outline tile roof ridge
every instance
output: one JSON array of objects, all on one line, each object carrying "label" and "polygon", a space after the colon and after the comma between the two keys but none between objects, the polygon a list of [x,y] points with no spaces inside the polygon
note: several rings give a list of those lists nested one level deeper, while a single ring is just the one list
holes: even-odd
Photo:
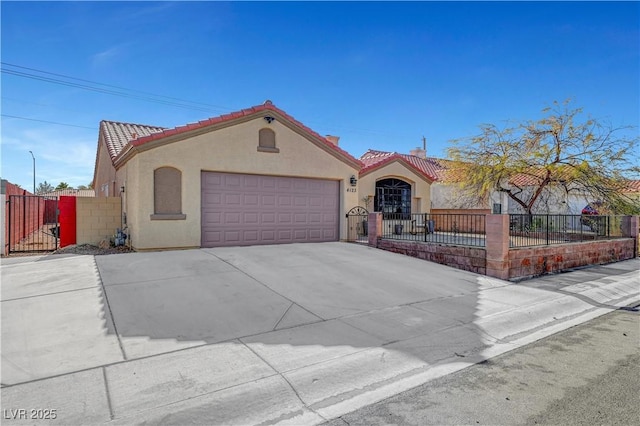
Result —
[{"label": "tile roof ridge", "polygon": [[146,127],[150,127],[162,129],[166,129],[166,127],[162,126],[152,125],[137,123],[126,122],[110,120],[102,119],[101,122],[102,123],[118,124],[123,125],[128,125]]},{"label": "tile roof ridge", "polygon": [[[223,114],[207,118],[193,122],[168,128],[156,127],[162,130],[149,135],[142,135],[128,142],[133,146],[136,147],[155,140],[210,126],[231,121],[267,111],[272,111],[299,128],[310,136],[316,138],[328,147],[349,161],[361,167],[363,166],[362,162],[354,157],[344,149],[332,143],[326,138],[299,121],[283,110],[274,105],[272,101],[268,100],[262,104]],[[117,155],[121,157],[124,150]]]}]

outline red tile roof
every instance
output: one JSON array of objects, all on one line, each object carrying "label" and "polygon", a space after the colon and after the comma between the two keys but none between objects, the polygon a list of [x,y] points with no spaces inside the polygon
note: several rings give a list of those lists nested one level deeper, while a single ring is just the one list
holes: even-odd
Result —
[{"label": "red tile roof", "polygon": [[[145,126],[122,123],[116,123],[122,125],[114,130],[119,134],[110,137],[112,142],[107,142],[113,160],[128,151],[127,147],[137,147],[169,136],[178,135],[194,130],[251,116],[264,116],[266,112],[270,112],[289,122],[301,130],[313,139],[323,144],[329,149],[347,160],[357,167],[362,167],[362,163],[350,154],[300,122],[282,110],[273,105],[271,101],[266,101],[264,104],[234,112],[169,129],[159,127]],[[114,156],[111,151],[115,152]]]},{"label": "red tile roof", "polygon": [[629,180],[627,183],[625,192],[640,192],[640,180]]},{"label": "red tile roof", "polygon": [[402,154],[395,152],[389,152],[373,150],[369,149],[360,159],[365,166],[360,171],[360,176],[365,175],[370,172],[394,161],[399,161],[404,164],[409,168],[414,170],[416,173],[425,177],[432,181],[441,180],[443,172],[447,170],[442,163],[444,161],[434,158],[422,158],[412,155]]},{"label": "red tile roof", "polygon": [[104,120],[100,124],[100,132],[104,137],[111,159],[115,159],[119,153],[123,150],[124,146],[132,140],[141,136],[147,136],[161,132],[166,128],[161,127],[138,124],[117,122]]}]

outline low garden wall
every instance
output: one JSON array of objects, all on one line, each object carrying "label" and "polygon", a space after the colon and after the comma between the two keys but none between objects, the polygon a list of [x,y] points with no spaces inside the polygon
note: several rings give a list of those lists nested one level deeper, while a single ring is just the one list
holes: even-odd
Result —
[{"label": "low garden wall", "polygon": [[437,244],[430,244],[421,242],[393,240],[389,239],[379,239],[377,248],[414,257],[449,266],[481,274],[486,274],[486,253],[484,249],[480,248],[450,246]]},{"label": "low garden wall", "polygon": [[589,265],[606,264],[631,259],[635,256],[635,243],[634,238],[575,243],[529,248],[509,249],[509,279],[516,279],[527,278]]},{"label": "low garden wall", "polygon": [[514,248],[509,247],[509,215],[486,215],[486,244],[484,248],[455,245],[436,244],[425,242],[382,238],[382,215],[378,213],[370,213],[368,223],[368,231],[369,245],[385,250],[406,255],[489,276],[513,281],[590,265],[606,264],[634,258],[638,256],[639,220],[638,216],[627,216],[622,219],[622,238],[579,242],[532,247]]}]

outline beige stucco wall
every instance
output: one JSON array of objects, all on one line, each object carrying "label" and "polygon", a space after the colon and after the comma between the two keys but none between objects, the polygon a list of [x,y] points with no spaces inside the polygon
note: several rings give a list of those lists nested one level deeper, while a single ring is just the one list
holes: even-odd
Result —
[{"label": "beige stucco wall", "polygon": [[[456,184],[435,182],[431,186],[431,209],[482,209],[491,208],[494,203],[504,203],[505,201],[502,193],[492,192],[485,201],[472,194],[468,194],[461,190]],[[506,204],[502,207],[506,211]]]},{"label": "beige stucco wall", "polygon": [[[132,245],[137,249],[200,247],[201,241],[201,171],[213,171],[332,179],[340,182],[340,238],[346,237],[346,211],[352,207],[358,205],[358,192],[350,192],[349,177],[357,174],[358,170],[328,153],[277,120],[268,125],[263,118],[259,117],[250,121],[219,129],[164,145],[138,153],[119,169],[118,173],[126,183],[124,210],[127,214],[127,219]],[[163,166],[175,167],[182,172],[182,212],[187,217],[183,220],[150,220],[154,208],[153,191],[153,170]],[[276,143],[279,153],[257,152],[259,130],[266,127],[273,129],[276,134]]]},{"label": "beige stucco wall", "polygon": [[117,197],[98,197],[94,198],[84,197],[76,197],[76,243],[98,245],[101,240],[105,239],[109,240],[116,233],[116,229],[121,227],[121,198]]},{"label": "beige stucco wall", "polygon": [[371,202],[369,206],[369,211],[373,211],[374,207],[373,202],[373,198],[375,194],[375,185],[378,180],[389,178],[397,178],[402,180],[411,184],[412,202],[412,213],[425,213],[430,211],[430,183],[425,180],[422,176],[417,174],[412,170],[399,161],[394,161],[361,177],[358,182],[359,196],[359,205],[365,206],[363,198],[367,196],[371,196]]},{"label": "beige stucco wall", "polygon": [[[102,197],[113,196],[113,192],[114,182],[116,178],[116,171],[112,163],[103,137],[100,136],[98,144],[98,152],[95,177],[93,183],[96,197]],[[107,194],[103,189],[105,184],[109,185]]]},{"label": "beige stucco wall", "polygon": [[[117,197],[121,195],[121,188],[126,184],[126,171],[122,169],[116,170],[109,155],[107,147],[102,136],[100,136],[98,147],[99,152],[97,158],[96,171],[93,184],[94,184],[95,197]],[[106,192],[102,189],[106,183],[108,186],[108,191]]]}]

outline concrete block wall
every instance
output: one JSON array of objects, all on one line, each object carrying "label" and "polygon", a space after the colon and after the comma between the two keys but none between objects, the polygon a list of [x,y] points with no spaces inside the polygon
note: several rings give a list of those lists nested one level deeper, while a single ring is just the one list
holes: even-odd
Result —
[{"label": "concrete block wall", "polygon": [[410,256],[453,267],[459,269],[473,272],[481,274],[486,274],[486,251],[482,248],[468,247],[448,246],[436,244],[428,244],[421,242],[407,241],[387,239],[380,239],[378,242],[378,248],[385,250]]},{"label": "concrete block wall", "polygon": [[513,249],[509,250],[509,279],[527,278],[561,271],[583,266],[603,264],[632,259],[635,255],[635,240],[630,238],[614,240],[607,240],[536,247]]},{"label": "concrete block wall", "polygon": [[76,203],[76,212],[77,216],[76,229],[76,243],[98,245],[101,240],[105,239],[109,240],[116,233],[116,229],[121,227],[121,197],[100,197],[94,198],[82,197],[78,197]]}]

